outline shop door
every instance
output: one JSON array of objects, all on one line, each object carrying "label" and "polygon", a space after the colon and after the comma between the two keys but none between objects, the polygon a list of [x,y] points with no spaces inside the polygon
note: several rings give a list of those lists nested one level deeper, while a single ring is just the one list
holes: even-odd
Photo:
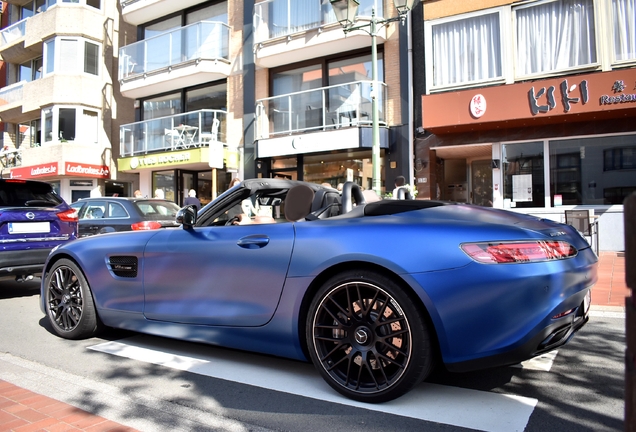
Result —
[{"label": "shop door", "polygon": [[492,172],[491,160],[480,160],[471,162],[471,203],[479,206],[492,207],[493,203]]}]

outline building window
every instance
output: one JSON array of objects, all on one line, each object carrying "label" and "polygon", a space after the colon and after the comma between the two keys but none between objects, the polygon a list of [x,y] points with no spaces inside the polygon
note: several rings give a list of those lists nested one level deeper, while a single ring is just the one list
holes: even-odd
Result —
[{"label": "building window", "polygon": [[44,61],[46,74],[57,72],[69,74],[78,73],[86,73],[92,75],[99,75],[100,45],[85,40],[81,38],[68,38],[56,38],[45,42],[45,54]]},{"label": "building window", "polygon": [[44,142],[59,142],[74,141],[75,143],[92,144],[98,143],[99,129],[99,112],[75,107],[57,107],[48,108],[43,112],[44,124]]},{"label": "building window", "polygon": [[503,164],[504,207],[514,207],[518,208],[545,207],[544,155],[543,141],[515,144],[506,144],[502,146]]},{"label": "building window", "polygon": [[632,146],[630,147],[623,147],[604,150],[604,171],[622,170],[629,169],[633,170],[636,169],[636,146]]},{"label": "building window", "polygon": [[32,147],[41,146],[41,119],[36,119],[30,122],[21,124],[18,125],[18,148]]},{"label": "building window", "polygon": [[500,13],[496,12],[436,23],[431,26],[433,61],[431,66],[433,73],[433,87],[442,87],[501,79],[503,75],[502,60],[503,54],[501,40]]},{"label": "building window", "polygon": [[99,45],[89,42],[85,42],[84,47],[84,72],[94,75],[98,75],[98,70],[99,62],[98,64],[99,49]]},{"label": "building window", "polygon": [[25,81],[30,82],[37,79],[41,78],[42,72],[42,56],[19,65],[18,70],[18,81]]},{"label": "building window", "polygon": [[555,195],[561,195],[563,205],[602,205],[621,204],[628,194],[636,188],[636,135],[624,135],[562,140],[553,140],[549,141],[550,161],[550,190],[553,204]]},{"label": "building window", "polygon": [[594,6],[593,0],[562,0],[528,5],[515,8],[517,46],[516,53],[516,65],[517,77],[569,70],[597,64],[597,57]]},{"label": "building window", "polygon": [[618,62],[636,59],[636,0],[612,0],[612,36],[614,51],[614,60]]}]

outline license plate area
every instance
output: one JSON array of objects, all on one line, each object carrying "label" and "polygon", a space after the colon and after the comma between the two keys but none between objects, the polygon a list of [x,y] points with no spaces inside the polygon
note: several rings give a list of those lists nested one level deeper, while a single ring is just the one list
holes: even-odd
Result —
[{"label": "license plate area", "polygon": [[14,234],[37,233],[50,233],[50,222],[46,221],[47,222],[16,222],[8,224],[8,230],[9,234]]}]

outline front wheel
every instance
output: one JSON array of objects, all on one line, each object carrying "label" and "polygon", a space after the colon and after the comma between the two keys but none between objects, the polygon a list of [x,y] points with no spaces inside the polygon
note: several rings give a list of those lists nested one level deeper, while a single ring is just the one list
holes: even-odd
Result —
[{"label": "front wheel", "polygon": [[332,278],[320,288],[311,304],[307,318],[306,335],[311,359],[329,385],[342,394],[352,399],[365,402],[376,403],[394,399],[404,394],[426,378],[432,369],[433,355],[429,333],[423,314],[399,285],[383,275],[368,271],[349,271]]},{"label": "front wheel", "polygon": [[45,282],[45,308],[47,316],[54,330],[59,336],[69,339],[80,339],[94,336],[98,331],[100,324],[95,308],[88,283],[79,267],[72,260],[62,259],[55,263],[46,275]]}]

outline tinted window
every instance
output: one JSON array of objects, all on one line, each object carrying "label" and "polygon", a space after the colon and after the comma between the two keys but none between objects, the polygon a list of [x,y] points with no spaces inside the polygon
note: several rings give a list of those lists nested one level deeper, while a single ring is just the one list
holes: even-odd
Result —
[{"label": "tinted window", "polygon": [[18,181],[5,181],[0,183],[0,205],[5,206],[32,206],[57,206],[63,202],[62,198],[57,195],[49,184],[45,183]]},{"label": "tinted window", "polygon": [[180,208],[179,206],[174,203],[166,201],[137,201],[134,203],[143,215],[145,219],[149,220],[156,219],[170,219],[175,217]]}]

